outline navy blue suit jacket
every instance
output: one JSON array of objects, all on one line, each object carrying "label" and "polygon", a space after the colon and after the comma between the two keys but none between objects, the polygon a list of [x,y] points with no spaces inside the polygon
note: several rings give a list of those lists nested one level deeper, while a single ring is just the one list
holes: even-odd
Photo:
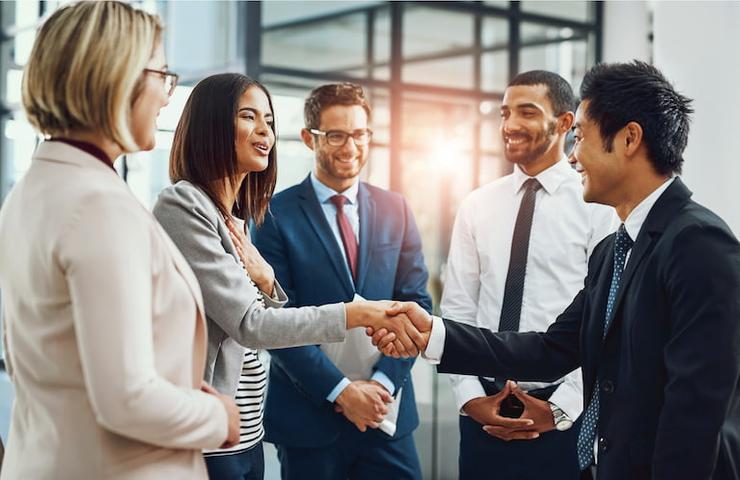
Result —
[{"label": "navy blue suit jacket", "polygon": [[584,379],[584,402],[589,402],[598,378],[600,391],[598,480],[727,480],[740,478],[740,245],[725,223],[713,213],[690,200],[691,193],[678,178],[655,203],[635,240],[613,309],[613,318],[604,338],[604,317],[613,268],[614,234],[602,241],[591,255],[585,287],[546,333],[495,333],[445,320],[446,337],[440,372],[472,374],[535,381],[552,381],[581,365]]},{"label": "navy blue suit jacket", "polygon": [[[310,178],[306,178],[303,182],[275,195],[270,204],[270,212],[261,228],[252,230],[253,242],[270,265],[289,298],[288,306],[303,306],[352,301],[355,291],[343,260],[344,252],[337,243],[311,185]],[[431,311],[431,299],[426,289],[428,275],[421,250],[421,240],[412,213],[401,195],[361,183],[358,194],[360,224],[357,293],[368,300],[392,299],[418,302],[425,310]],[[270,350],[272,356],[264,422],[267,441],[286,446],[303,447],[317,447],[329,444],[337,438],[340,426],[347,421],[342,414],[335,413],[326,398],[344,376],[340,371],[317,346]],[[409,434],[419,425],[410,373],[413,361],[382,357],[373,368],[386,374],[398,389],[403,388],[395,439]],[[387,435],[379,431],[371,431],[367,434],[390,440]]]}]

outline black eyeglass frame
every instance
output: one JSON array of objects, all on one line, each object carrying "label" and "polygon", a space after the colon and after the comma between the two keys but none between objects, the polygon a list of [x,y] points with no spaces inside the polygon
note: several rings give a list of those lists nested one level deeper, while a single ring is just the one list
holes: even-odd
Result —
[{"label": "black eyeglass frame", "polygon": [[[370,144],[372,140],[373,132],[370,128],[356,130],[351,133],[340,130],[334,130],[324,131],[316,129],[309,129],[309,132],[315,135],[320,135],[325,137],[328,144],[335,147],[343,147],[351,136],[356,145],[365,146]],[[343,140],[340,144],[330,142],[330,135],[337,135],[342,134]],[[362,134],[367,134],[367,141],[363,143],[359,142],[358,140]]]}]

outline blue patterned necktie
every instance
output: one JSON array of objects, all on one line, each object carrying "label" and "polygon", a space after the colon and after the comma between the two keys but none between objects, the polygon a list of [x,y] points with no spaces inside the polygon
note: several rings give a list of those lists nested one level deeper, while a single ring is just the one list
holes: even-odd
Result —
[{"label": "blue patterned necktie", "polygon": [[[589,404],[583,416],[583,422],[577,440],[577,448],[578,460],[580,469],[584,470],[590,466],[594,458],[594,443],[596,435],[599,413],[599,399],[600,383],[597,377]],[[616,234],[614,246],[614,268],[607,303],[604,324],[603,336],[605,336],[612,319],[613,308],[620,286],[627,255],[633,244],[623,224],[621,224]]]}]

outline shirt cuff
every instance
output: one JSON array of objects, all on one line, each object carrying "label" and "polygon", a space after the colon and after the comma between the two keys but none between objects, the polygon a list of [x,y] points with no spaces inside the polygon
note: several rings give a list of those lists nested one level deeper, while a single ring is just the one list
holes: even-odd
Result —
[{"label": "shirt cuff", "polygon": [[432,328],[429,340],[426,348],[422,356],[432,365],[436,365],[440,363],[443,352],[446,334],[443,320],[440,317],[432,316]]},{"label": "shirt cuff", "polygon": [[458,379],[459,381],[455,384],[452,387],[457,407],[461,415],[467,415],[463,410],[463,406],[471,400],[476,398],[487,397],[486,392],[477,377],[464,377]]},{"label": "shirt cuff", "polygon": [[579,417],[582,412],[583,406],[583,398],[579,395],[574,395],[573,389],[564,383],[561,383],[551,396],[548,401],[558,407],[574,422]]},{"label": "shirt cuff", "polygon": [[379,383],[393,396],[395,392],[395,385],[386,374],[379,370],[376,370],[371,377],[371,380],[377,381]]},{"label": "shirt cuff", "polygon": [[329,394],[326,398],[331,403],[335,403],[336,399],[346,387],[350,385],[351,382],[348,378],[344,377],[335,387]]}]

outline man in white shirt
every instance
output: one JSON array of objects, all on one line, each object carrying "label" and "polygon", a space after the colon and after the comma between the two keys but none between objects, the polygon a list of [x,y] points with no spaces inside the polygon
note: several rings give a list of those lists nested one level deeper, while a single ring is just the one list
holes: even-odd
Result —
[{"label": "man in white shirt", "polygon": [[[688,138],[691,100],[678,93],[656,68],[641,61],[595,65],[584,77],[575,125],[575,147],[569,159],[583,176],[584,200],[613,206],[622,222],[616,233],[601,242],[592,253],[583,289],[545,333],[493,332],[429,316],[410,301],[388,311],[389,315],[405,310],[420,331],[430,332],[424,356],[438,364],[439,372],[516,377],[532,380],[556,378],[581,366],[586,406],[577,442],[577,453],[583,479],[612,480],[720,480],[740,478],[740,271],[740,245],[728,226],[715,214],[690,199],[691,193],[679,177]],[[531,431],[532,423],[525,419],[498,419],[512,431]],[[383,339],[378,346],[388,354],[395,354]],[[494,476],[496,464],[489,466]]]},{"label": "man in white shirt", "polygon": [[[568,81],[554,73],[536,70],[517,75],[507,86],[501,108],[501,131],[506,159],[515,164],[514,172],[471,193],[460,206],[453,231],[441,307],[442,317],[491,330],[545,331],[582,287],[589,253],[612,230],[613,210],[605,206],[585,203],[579,174],[569,165],[563,153],[566,134],[572,128],[575,99]],[[494,463],[501,478],[569,480],[579,476],[575,451],[577,429],[571,428],[583,409],[581,373],[578,369],[553,383],[520,382],[518,397],[503,388],[506,380],[463,375],[450,375],[460,417],[460,441],[459,476],[461,480],[480,478],[480,473]],[[494,429],[489,433],[483,430],[484,425],[493,425],[495,411],[510,417],[526,416],[536,421],[533,430],[542,435],[534,439]],[[510,442],[511,438],[530,440]]]}]

